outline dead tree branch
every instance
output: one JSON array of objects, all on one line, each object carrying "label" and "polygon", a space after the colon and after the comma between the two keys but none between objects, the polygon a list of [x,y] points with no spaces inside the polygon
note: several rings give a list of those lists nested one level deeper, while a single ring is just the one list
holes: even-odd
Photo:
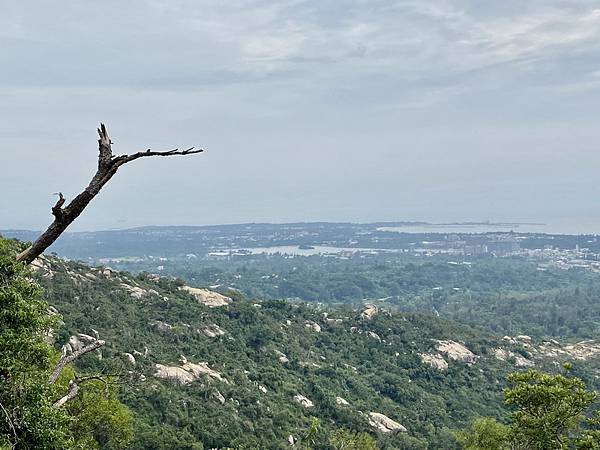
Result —
[{"label": "dead tree branch", "polygon": [[13,447],[18,441],[18,437],[17,432],[12,419],[11,417],[1,402],[0,404],[0,408],[4,413],[6,417],[7,422],[13,434],[14,438]]},{"label": "dead tree branch", "polygon": [[83,211],[104,186],[116,173],[119,168],[125,164],[141,158],[159,156],[169,157],[178,155],[183,156],[201,153],[202,149],[189,148],[181,151],[177,149],[165,151],[156,151],[148,150],[128,155],[114,156],[112,150],[112,144],[105,125],[101,124],[98,130],[99,137],[98,141],[99,145],[98,168],[88,186],[65,207],[63,207],[65,202],[64,196],[60,192],[58,201],[52,209],[54,221],[40,237],[28,248],[17,256],[17,260],[29,264],[52,244]]},{"label": "dead tree branch", "polygon": [[74,361],[80,357],[101,347],[106,344],[104,340],[95,340],[95,341],[70,354],[63,356],[59,361],[49,379],[48,383],[53,384],[56,382],[65,366],[70,363]]},{"label": "dead tree branch", "polygon": [[72,380],[69,384],[69,389],[66,395],[64,396],[53,404],[53,408],[59,408],[63,406],[68,402],[76,397],[79,391],[79,385],[76,380]]},{"label": "dead tree branch", "polygon": [[69,382],[69,388],[67,394],[53,404],[53,408],[59,408],[63,406],[67,403],[72,400],[77,396],[79,392],[79,388],[80,384],[85,382],[94,380],[99,381],[105,384],[107,393],[108,391],[109,383],[107,380],[100,376],[95,375],[93,376],[81,377],[77,377]]}]

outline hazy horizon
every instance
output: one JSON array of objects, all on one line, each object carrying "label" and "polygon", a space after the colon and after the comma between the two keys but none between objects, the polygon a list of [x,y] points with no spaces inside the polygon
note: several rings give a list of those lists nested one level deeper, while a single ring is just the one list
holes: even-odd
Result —
[{"label": "hazy horizon", "polygon": [[51,220],[52,193],[62,191],[69,200],[86,186],[96,167],[97,123],[106,121],[117,153],[198,145],[208,151],[193,157],[140,161],[123,168],[74,225],[71,231],[128,228],[145,225],[320,221],[357,222],[411,220],[451,222],[481,219],[502,222],[540,222],[600,232],[600,210],[597,206],[600,128],[600,4],[586,0],[483,3],[472,0],[398,1],[385,0],[212,2],[187,0],[84,3],[62,2],[58,21],[56,5],[38,1],[7,4],[0,20],[1,63],[0,84],[0,165],[3,169],[0,229],[43,229]]},{"label": "hazy horizon", "polygon": [[[405,220],[329,221],[324,220],[284,222],[241,222],[219,223],[189,224],[148,224],[131,227],[124,227],[85,229],[78,227],[67,229],[66,233],[116,232],[150,228],[184,228],[223,227],[247,225],[285,225],[322,223],[327,224],[354,224],[358,225],[381,224],[385,228],[390,225],[394,228],[400,228],[392,231],[399,231],[407,233],[458,233],[462,234],[469,233],[504,232],[513,231],[521,233],[538,233],[562,235],[600,235],[600,225],[595,222],[590,223],[574,222],[559,222],[549,223],[539,222],[476,220],[442,221],[436,222],[421,220],[410,220]],[[0,232],[41,232],[43,229],[19,228],[9,228],[0,226]],[[399,227],[394,224],[404,224]]]}]

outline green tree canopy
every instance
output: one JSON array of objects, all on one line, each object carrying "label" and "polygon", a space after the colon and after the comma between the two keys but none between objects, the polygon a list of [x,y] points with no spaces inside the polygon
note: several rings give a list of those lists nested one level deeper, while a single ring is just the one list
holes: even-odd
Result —
[{"label": "green tree canopy", "polygon": [[[505,403],[514,408],[507,425],[490,418],[479,418],[474,421],[469,430],[459,433],[458,438],[466,450],[514,450],[518,449],[545,450],[570,449],[600,449],[600,421],[598,417],[590,415],[590,409],[598,397],[596,392],[587,390],[582,380],[564,374],[552,375],[533,370],[509,375],[508,380],[511,386],[505,390]],[[566,365],[567,372],[570,367]]]},{"label": "green tree canopy", "polygon": [[48,306],[42,299],[42,291],[33,280],[29,269],[14,259],[20,244],[0,238],[0,449],[57,449],[124,448],[132,437],[130,414],[126,408],[116,400],[115,391],[103,392],[94,384],[88,383],[80,390],[78,398],[66,408],[55,407],[56,400],[65,394],[66,387],[75,374],[72,370],[65,371],[57,384],[48,383],[49,376],[58,358],[58,352],[47,342],[54,328],[58,326],[57,318],[48,312]]}]

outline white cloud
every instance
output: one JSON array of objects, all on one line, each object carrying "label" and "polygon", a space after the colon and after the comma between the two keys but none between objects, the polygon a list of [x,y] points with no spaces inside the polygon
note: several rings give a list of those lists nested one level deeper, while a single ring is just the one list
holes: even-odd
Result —
[{"label": "white cloud", "polygon": [[[193,194],[194,182],[212,193],[206,206],[215,212],[221,203],[234,206],[214,213],[212,222],[245,220],[235,212],[235,193],[250,203],[253,197],[267,198],[274,189],[282,199],[256,208],[272,213],[303,220],[302,210],[287,201],[301,191],[308,198],[323,198],[317,187],[327,185],[331,199],[314,215],[324,214],[342,200],[351,204],[355,175],[365,182],[363,200],[376,193],[396,204],[394,192],[402,192],[418,204],[427,177],[422,172],[447,180],[458,174],[465,186],[477,161],[485,166],[486,190],[505,175],[495,175],[495,159],[530,151],[534,143],[542,154],[561,150],[555,136],[546,138],[547,130],[559,122],[571,141],[564,145],[587,151],[594,135],[599,91],[600,15],[597,0],[506,0],[491,2],[475,0],[147,0],[88,2],[65,0],[58,6],[45,0],[6,3],[0,18],[0,162],[11,168],[28,167],[39,181],[39,186],[19,187],[18,168],[11,172],[12,197],[26,191],[33,199],[57,190],[77,189],[86,179],[69,179],[66,187],[54,186],[71,161],[94,164],[80,149],[92,147],[95,121],[107,119],[122,150],[148,145],[163,147],[176,143],[207,145],[207,171],[196,174],[194,166],[178,166],[181,177],[151,170],[152,164],[131,173],[131,179],[151,188],[154,175],[165,182],[165,202],[183,181]],[[46,197],[34,209],[28,204],[20,213],[37,225],[40,211],[46,211]],[[111,201],[133,204],[125,185],[114,184],[120,198]],[[458,162],[449,173],[434,164],[450,155]],[[143,212],[140,205],[138,224],[152,222],[153,211]],[[178,202],[196,205],[195,195],[184,192]],[[536,172],[535,164],[528,160],[520,173]],[[178,218],[184,215],[175,205],[167,212]],[[14,206],[0,197],[0,212]],[[108,199],[98,209],[106,213],[112,207]],[[528,129],[535,129],[536,141],[527,140]],[[203,220],[200,210],[189,222]],[[104,219],[91,216],[89,226]],[[440,210],[447,208],[447,201],[438,202]],[[310,202],[304,201],[301,208],[310,209]],[[510,172],[510,159],[502,171]],[[494,145],[502,135],[504,145]]]},{"label": "white cloud", "polygon": [[[195,72],[189,81],[229,83],[234,79],[220,76],[223,72],[236,73],[235,82],[246,74],[250,83],[258,75],[292,77],[300,70],[304,76],[349,79],[383,71],[400,79],[426,77],[431,79],[509,64],[516,72],[522,64],[564,57],[576,52],[597,51],[600,42],[599,11],[585,2],[528,2],[490,13],[483,8],[457,1],[436,0],[429,2],[377,0],[302,1],[298,0],[217,2],[184,0],[117,2],[113,0],[102,4],[67,2],[61,7],[60,20],[47,20],[57,14],[54,5],[39,1],[35,5],[14,3],[0,19],[0,42],[10,50],[0,57],[4,66],[13,67],[2,79],[13,77],[15,82],[35,84],[61,83],[62,75],[57,66],[76,64],[71,77],[76,81],[91,84],[131,84],[133,77],[139,85],[178,83],[182,71]],[[47,67],[45,77],[19,76],[27,67],[37,71]],[[94,65],[106,66],[105,74],[94,71]],[[22,42],[10,51],[13,40]],[[124,75],[104,75],[115,70]]]}]

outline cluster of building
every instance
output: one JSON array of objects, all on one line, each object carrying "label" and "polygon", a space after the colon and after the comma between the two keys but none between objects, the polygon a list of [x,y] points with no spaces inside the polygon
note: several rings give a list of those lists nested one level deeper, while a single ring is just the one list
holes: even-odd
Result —
[{"label": "cluster of building", "polygon": [[577,246],[573,249],[561,249],[550,246],[545,246],[544,248],[536,249],[528,249],[520,251],[520,255],[539,261],[538,266],[538,270],[545,270],[548,268],[557,268],[566,270],[575,268],[586,269],[600,273],[600,254],[591,252],[589,249]]},{"label": "cluster of building", "polygon": [[424,255],[441,254],[472,256],[492,255],[497,256],[506,256],[520,253],[521,247],[517,238],[513,234],[473,235],[463,236],[454,234],[444,237],[446,238],[438,241],[424,241],[417,244],[410,251]]}]

